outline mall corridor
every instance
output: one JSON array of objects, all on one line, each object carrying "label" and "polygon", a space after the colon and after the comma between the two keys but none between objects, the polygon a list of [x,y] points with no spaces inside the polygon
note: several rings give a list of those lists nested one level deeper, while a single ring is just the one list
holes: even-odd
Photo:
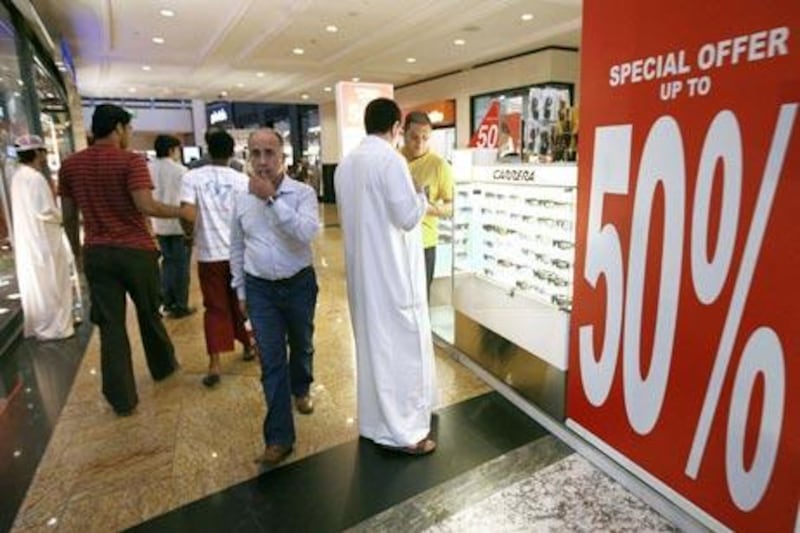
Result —
[{"label": "mall corridor", "polygon": [[[15,358],[39,357],[38,366],[47,365],[36,352],[50,347],[49,362],[77,366],[73,385],[63,384],[65,404],[47,407],[55,428],[38,465],[30,464],[27,472],[14,462],[23,458],[13,452],[23,450],[28,463],[36,454],[34,442],[45,443],[41,435],[15,439],[15,449],[3,449],[0,466],[4,494],[25,496],[18,510],[4,504],[1,528],[16,531],[113,531],[131,528],[143,531],[337,531],[352,528],[357,531],[644,531],[670,531],[674,527],[486,385],[452,357],[448,349],[436,349],[440,405],[433,422],[440,448],[432,455],[420,458],[392,455],[357,437],[354,355],[344,281],[341,235],[332,206],[322,205],[324,225],[315,246],[315,266],[319,275],[314,396],[317,408],[312,416],[296,416],[298,435],[295,451],[282,466],[266,472],[254,461],[263,450],[260,427],[264,409],[257,363],[242,361],[239,353],[226,354],[221,385],[209,391],[199,383],[207,367],[202,328],[202,312],[181,320],[166,320],[181,363],[181,372],[162,383],[153,383],[147,374],[140,345],[134,341],[134,357],[140,403],[135,416],[118,418],[100,395],[98,334],[85,325],[81,337],[60,345],[23,343]],[[39,392],[31,390],[13,402],[31,402],[35,414],[44,408],[32,399]],[[22,372],[22,389],[35,387],[36,377]],[[201,303],[193,271],[192,304]],[[129,326],[135,330],[134,313],[129,313]],[[0,431],[10,427],[0,416]]]}]

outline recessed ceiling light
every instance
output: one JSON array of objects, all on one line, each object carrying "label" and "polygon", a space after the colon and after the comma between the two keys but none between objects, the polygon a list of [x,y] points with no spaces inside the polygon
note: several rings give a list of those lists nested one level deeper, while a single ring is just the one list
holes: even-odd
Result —
[{"label": "recessed ceiling light", "polygon": [[165,41],[164,38],[160,37],[153,37],[152,40],[153,43],[158,44],[164,44]]},{"label": "recessed ceiling light", "polygon": [[331,92],[332,90],[333,89],[329,86],[325,86],[323,89],[324,92]]},{"label": "recessed ceiling light", "polygon": [[417,61],[416,58],[412,57],[407,57],[405,61],[408,63],[415,63]]},{"label": "recessed ceiling light", "polygon": [[175,12],[169,9],[162,9],[160,12],[161,15],[165,17],[173,17],[175,16]]},{"label": "recessed ceiling light", "polygon": [[293,54],[298,55],[303,55],[305,52],[306,51],[302,48],[298,48],[295,48],[292,50]]},{"label": "recessed ceiling light", "polygon": [[309,99],[309,95],[307,93],[303,93],[302,95],[301,93],[301,99],[305,100]]},{"label": "recessed ceiling light", "polygon": [[463,39],[455,39],[453,42],[454,45],[459,46],[464,46],[466,43],[467,42]]},{"label": "recessed ceiling light", "polygon": [[137,91],[138,90],[134,87],[132,87],[127,90],[131,93],[136,93]]},{"label": "recessed ceiling light", "polygon": [[533,14],[529,13],[524,13],[526,14],[521,15],[521,20],[524,21],[528,21],[533,20],[534,17]]},{"label": "recessed ceiling light", "polygon": [[354,77],[353,76],[352,81],[357,83],[358,81],[359,83],[360,79],[359,77]]},{"label": "recessed ceiling light", "polygon": [[334,33],[338,32],[338,27],[334,25],[327,25],[325,29],[326,29],[326,31],[330,33]]},{"label": "recessed ceiling light", "polygon": [[244,88],[245,86],[245,84],[243,83],[238,83],[235,85],[239,88]]},{"label": "recessed ceiling light", "polygon": [[257,77],[261,78],[265,77],[265,73],[263,72],[257,72],[256,75]]},{"label": "recessed ceiling light", "polygon": [[223,97],[227,97],[228,96],[228,92],[226,91],[221,91],[219,94],[219,96]]},{"label": "recessed ceiling light", "polygon": [[152,67],[148,65],[143,65],[141,68],[142,70],[147,71],[151,71],[152,69]]}]

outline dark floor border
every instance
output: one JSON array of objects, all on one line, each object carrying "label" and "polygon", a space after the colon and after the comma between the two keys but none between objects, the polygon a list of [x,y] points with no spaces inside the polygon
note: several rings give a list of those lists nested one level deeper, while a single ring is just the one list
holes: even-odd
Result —
[{"label": "dark floor border", "polygon": [[547,434],[545,430],[496,392],[491,392],[440,410],[434,420],[434,434],[440,445],[435,453],[424,457],[408,457],[384,451],[365,439],[350,442],[271,471],[141,524],[130,531],[157,531],[338,531],[348,528],[413,496],[447,481],[484,463]]}]

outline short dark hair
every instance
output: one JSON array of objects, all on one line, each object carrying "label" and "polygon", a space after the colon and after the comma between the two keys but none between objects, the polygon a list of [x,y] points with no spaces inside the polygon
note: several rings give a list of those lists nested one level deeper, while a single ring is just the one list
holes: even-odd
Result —
[{"label": "short dark hair", "polygon": [[157,158],[163,158],[168,157],[172,149],[181,145],[180,139],[170,135],[158,135],[153,143]]},{"label": "short dark hair", "polygon": [[233,155],[235,142],[232,136],[225,131],[214,131],[207,135],[206,139],[208,146],[209,154],[212,160],[230,159]]},{"label": "short dark hair", "polygon": [[204,137],[205,142],[208,147],[209,143],[209,139],[212,134],[216,132],[226,132],[225,128],[219,125],[210,125],[206,130]]},{"label": "short dark hair", "polygon": [[420,111],[411,111],[406,115],[404,123],[404,129],[408,130],[412,124],[417,124],[426,125],[432,127],[433,125],[431,120],[427,113]]},{"label": "short dark hair", "polygon": [[390,131],[394,124],[401,121],[401,112],[399,107],[394,100],[386,98],[378,98],[370,101],[366,108],[364,118],[365,129],[367,134],[382,134]]},{"label": "short dark hair", "polygon": [[24,163],[30,163],[34,161],[38,153],[41,149],[32,149],[34,150],[17,151],[17,155],[19,162]]},{"label": "short dark hair", "polygon": [[101,104],[96,107],[92,117],[91,131],[95,139],[105,138],[115,130],[118,124],[126,126],[130,123],[132,116],[129,112],[119,106],[111,104]]}]

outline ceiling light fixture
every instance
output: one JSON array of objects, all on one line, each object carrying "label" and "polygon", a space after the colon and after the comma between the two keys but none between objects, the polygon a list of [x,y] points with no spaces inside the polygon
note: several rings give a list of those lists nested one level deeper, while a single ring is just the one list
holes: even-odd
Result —
[{"label": "ceiling light fixture", "polygon": [[360,80],[360,78],[358,77],[353,77],[352,80],[353,82],[358,83]]},{"label": "ceiling light fixture", "polygon": [[160,12],[161,16],[168,17],[173,17],[175,16],[175,12],[169,9],[162,9]]},{"label": "ceiling light fixture", "polygon": [[158,44],[163,44],[165,43],[165,39],[161,37],[153,37],[152,40],[153,43]]},{"label": "ceiling light fixture", "polygon": [[292,50],[293,54],[298,55],[303,55],[305,52],[306,51],[302,48],[298,48],[295,48]]},{"label": "ceiling light fixture", "polygon": [[239,88],[244,88],[245,86],[245,84],[243,83],[238,83],[235,85]]},{"label": "ceiling light fixture", "polygon": [[325,86],[323,89],[324,92],[331,92],[332,90],[333,89],[329,86]]},{"label": "ceiling light fixture", "polygon": [[405,61],[408,63],[416,63],[416,58],[412,57],[407,57]]},{"label": "ceiling light fixture", "polygon": [[228,92],[226,91],[221,91],[219,94],[220,97],[226,97],[228,96]]},{"label": "ceiling light fixture", "polygon": [[463,39],[462,39],[458,38],[460,39],[455,39],[453,42],[454,45],[459,46],[464,46],[466,43],[467,42]]},{"label": "ceiling light fixture", "polygon": [[334,33],[338,32],[338,27],[334,25],[327,25],[325,29],[326,31],[330,33]]},{"label": "ceiling light fixture", "polygon": [[306,100],[310,99],[309,98],[309,95],[307,93],[303,93],[302,95],[301,93],[301,99]]},{"label": "ceiling light fixture", "polygon": [[524,21],[529,21],[533,20],[534,17],[533,14],[529,13],[524,13],[526,14],[521,15],[521,20]]},{"label": "ceiling light fixture", "polygon": [[132,87],[127,90],[131,93],[136,93],[137,91],[137,89],[133,87]]},{"label": "ceiling light fixture", "polygon": [[257,77],[261,78],[265,77],[265,73],[263,72],[257,72],[256,75]]},{"label": "ceiling light fixture", "polygon": [[152,69],[152,67],[148,65],[144,65],[140,68],[144,71],[151,71]]}]

